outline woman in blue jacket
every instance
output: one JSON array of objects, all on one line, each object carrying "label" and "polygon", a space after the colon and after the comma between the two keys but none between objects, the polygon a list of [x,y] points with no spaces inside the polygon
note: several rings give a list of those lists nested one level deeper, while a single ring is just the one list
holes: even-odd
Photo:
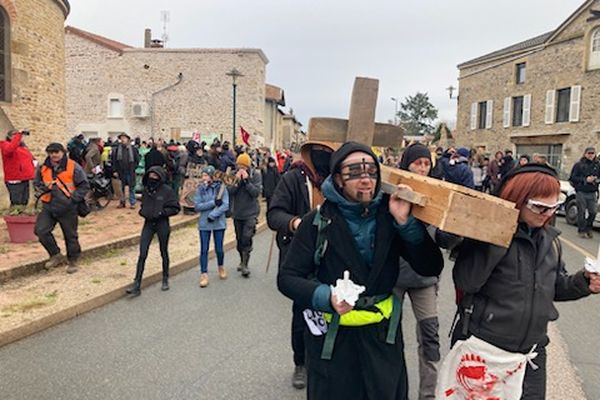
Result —
[{"label": "woman in blue jacket", "polygon": [[224,255],[223,244],[226,225],[226,213],[229,208],[229,199],[228,192],[222,182],[218,180],[214,180],[215,168],[209,165],[204,168],[202,174],[202,183],[197,190],[195,200],[195,211],[200,212],[199,225],[200,239],[201,243],[200,254],[200,272],[201,272],[199,285],[203,288],[208,286],[208,254],[211,234],[212,232],[215,240],[215,250],[217,258],[219,278],[223,280],[227,278],[227,274],[224,268]]}]

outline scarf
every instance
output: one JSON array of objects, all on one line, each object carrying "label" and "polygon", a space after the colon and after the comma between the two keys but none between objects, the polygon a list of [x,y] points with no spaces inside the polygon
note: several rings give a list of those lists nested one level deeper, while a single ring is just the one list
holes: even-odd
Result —
[{"label": "scarf", "polygon": [[295,168],[299,169],[304,172],[314,186],[320,191],[322,185],[324,181],[324,178],[312,171],[305,162],[301,160],[297,160],[292,164],[291,169],[295,169]]}]

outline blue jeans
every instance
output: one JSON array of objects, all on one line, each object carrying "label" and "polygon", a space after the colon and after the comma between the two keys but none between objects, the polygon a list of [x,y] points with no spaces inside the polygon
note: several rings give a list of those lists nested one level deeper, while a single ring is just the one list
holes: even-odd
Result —
[{"label": "blue jeans", "polygon": [[119,177],[121,181],[121,187],[122,191],[120,203],[125,205],[126,201],[125,187],[128,186],[129,188],[129,199],[130,205],[136,205],[135,192],[135,174],[127,174]]},{"label": "blue jeans", "polygon": [[219,267],[223,266],[224,260],[224,253],[223,246],[225,229],[221,230],[207,231],[200,231],[201,248],[200,249],[200,273],[207,273],[208,265],[208,254],[209,250],[210,240],[211,233],[213,233],[215,241],[215,252],[217,256],[217,263]]}]

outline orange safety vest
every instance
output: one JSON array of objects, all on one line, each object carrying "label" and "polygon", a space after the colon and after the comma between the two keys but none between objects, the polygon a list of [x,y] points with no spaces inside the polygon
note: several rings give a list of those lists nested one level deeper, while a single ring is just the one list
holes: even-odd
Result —
[{"label": "orange safety vest", "polygon": [[[48,189],[52,189],[55,184],[64,194],[68,198],[70,198],[72,193],[76,190],[74,180],[75,162],[69,158],[67,161],[66,169],[58,174],[56,179],[53,178],[52,173],[52,168],[45,165],[42,166],[41,171],[41,177],[43,182]],[[51,202],[51,193],[49,192],[41,196],[41,200],[46,203]]]}]

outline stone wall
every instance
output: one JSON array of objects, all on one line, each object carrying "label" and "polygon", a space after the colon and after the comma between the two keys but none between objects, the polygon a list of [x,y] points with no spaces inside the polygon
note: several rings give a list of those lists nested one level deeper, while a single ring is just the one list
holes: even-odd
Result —
[{"label": "stone wall", "polygon": [[[32,134],[27,140],[28,145],[36,156],[42,158],[45,146],[52,141],[64,141],[67,137],[65,112],[64,37],[64,23],[69,4],[59,0],[0,0],[0,6],[4,7],[10,17],[11,27],[11,84],[12,102],[0,102],[0,108],[15,128],[29,128]],[[0,208],[8,204],[7,195],[2,184],[0,195]],[[0,179],[4,179],[0,167]],[[5,132],[0,132],[3,140]]]},{"label": "stone wall", "polygon": [[[585,147],[597,144],[600,136],[600,70],[588,71],[586,67],[587,54],[589,43],[585,34],[599,25],[600,21],[586,22],[588,16],[587,12],[564,29],[569,35],[557,35],[563,39],[552,42],[543,49],[527,55],[515,56],[460,69],[460,100],[458,106],[456,137],[458,145],[471,147],[485,146],[486,150],[492,153],[498,150],[515,149],[516,145],[539,144],[562,144],[562,166],[563,176],[570,171],[573,164],[581,157]],[[579,122],[545,123],[546,92],[574,86],[580,84],[582,88]],[[503,127],[503,103],[505,98],[531,94],[531,124],[526,127]],[[491,129],[470,129],[471,104],[493,99],[493,123]],[[516,84],[515,65],[526,61],[526,80],[524,84]]]},{"label": "stone wall", "polygon": [[[240,142],[239,125],[243,126],[252,135],[262,136],[264,131],[266,58],[260,50],[244,49],[126,49],[121,53],[92,42],[74,33],[67,32],[66,40],[67,68],[67,125],[70,133],[93,132],[104,138],[112,132],[126,132],[134,136],[170,139],[172,134],[179,132],[183,134],[196,131],[223,135],[224,140],[231,140],[232,128],[232,79],[225,74],[235,67],[245,76],[238,78],[237,93],[237,124],[236,137]],[[124,107],[124,118],[108,118],[108,101],[111,96],[122,96]],[[135,118],[132,109],[134,102],[141,102],[148,105],[149,115],[145,118]],[[161,92],[165,88],[176,83],[180,72],[184,75],[180,83]]]}]

